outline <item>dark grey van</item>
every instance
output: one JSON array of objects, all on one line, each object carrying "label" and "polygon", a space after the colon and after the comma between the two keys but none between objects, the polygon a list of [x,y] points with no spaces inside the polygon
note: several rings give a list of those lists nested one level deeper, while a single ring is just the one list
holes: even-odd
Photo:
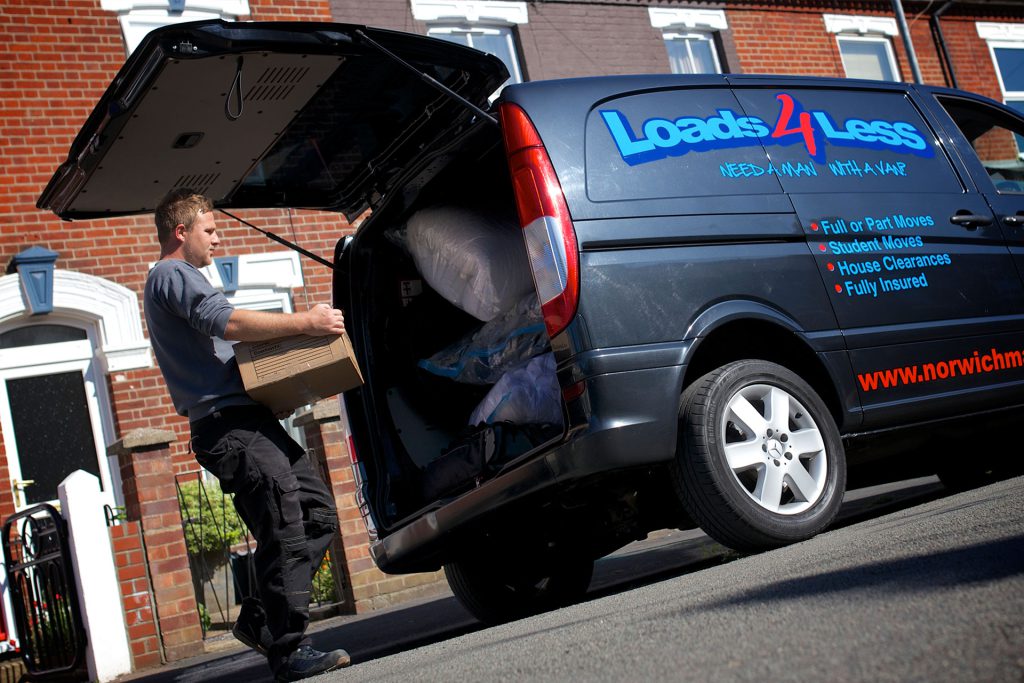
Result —
[{"label": "dark grey van", "polygon": [[[595,559],[657,528],[699,526],[722,543],[746,552],[809,539],[833,521],[850,477],[865,481],[895,477],[915,452],[950,485],[963,486],[1021,465],[1019,455],[1003,446],[1024,401],[1024,118],[1000,103],[959,91],[905,84],[767,76],[634,76],[525,83],[506,87],[492,107],[488,98],[507,76],[498,59],[422,37],[341,25],[203,22],[157,30],[131,57],[97,107],[38,203],[70,220],[147,212],[170,187],[188,184],[212,197],[219,207],[299,207],[371,215],[334,253],[334,297],[345,316],[367,384],[344,395],[361,501],[379,568],[396,574],[444,568],[455,593],[480,619],[500,620],[566,602],[585,593]],[[469,423],[491,387],[425,371],[425,359],[478,332],[484,322],[438,292],[402,231],[438,209],[488,217],[474,228],[482,239],[510,220],[522,238],[489,254],[521,265],[496,267],[483,253],[468,275],[499,274],[470,292],[521,277],[537,298],[540,342],[553,359],[555,419]],[[459,239],[455,252],[468,253],[470,240]],[[534,345],[522,362],[541,355]]]}]

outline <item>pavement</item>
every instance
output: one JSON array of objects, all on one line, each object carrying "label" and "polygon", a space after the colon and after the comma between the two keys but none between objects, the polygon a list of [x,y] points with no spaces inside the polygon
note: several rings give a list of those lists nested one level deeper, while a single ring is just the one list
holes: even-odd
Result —
[{"label": "pavement", "polygon": [[[317,649],[346,648],[356,664],[431,644],[483,629],[482,625],[466,612],[449,591],[441,587],[439,596],[410,602],[365,614],[339,616],[311,623],[308,633]],[[731,561],[743,556],[714,542],[700,531],[658,530],[643,540],[628,545],[597,562],[588,598],[616,593]],[[269,680],[269,672],[262,657],[248,649],[228,633],[206,640],[206,654],[122,676],[118,682],[143,681],[147,683],[185,683],[202,681]],[[847,526],[881,514],[916,505],[946,495],[946,490],[935,477],[926,477],[846,492],[842,510],[833,527]]]}]

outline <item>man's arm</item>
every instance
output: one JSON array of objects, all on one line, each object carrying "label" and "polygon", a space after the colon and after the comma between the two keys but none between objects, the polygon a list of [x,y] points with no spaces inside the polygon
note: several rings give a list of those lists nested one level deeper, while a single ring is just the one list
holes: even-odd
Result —
[{"label": "man's arm", "polygon": [[262,341],[275,338],[300,334],[315,336],[322,336],[330,334],[339,334],[345,331],[342,312],[325,304],[319,304],[304,312],[287,314],[235,309],[228,320],[223,339],[231,341]]}]

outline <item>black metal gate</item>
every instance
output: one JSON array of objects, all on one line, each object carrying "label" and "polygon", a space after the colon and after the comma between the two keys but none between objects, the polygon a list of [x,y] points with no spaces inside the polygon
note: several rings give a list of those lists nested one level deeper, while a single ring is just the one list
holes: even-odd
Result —
[{"label": "black metal gate", "polygon": [[82,622],[70,554],[66,521],[52,505],[41,504],[8,517],[3,528],[3,549],[7,576],[23,659],[30,679],[60,674],[65,676],[85,669],[86,633]]},{"label": "black metal gate", "polygon": [[[244,598],[257,594],[253,558],[256,544],[236,512],[230,495],[223,493],[215,479],[206,480],[201,471],[176,475],[176,487],[201,626],[205,637],[222,634],[231,628]],[[325,618],[341,612],[344,598],[329,553],[314,578],[311,594],[310,613],[312,618]]]}]

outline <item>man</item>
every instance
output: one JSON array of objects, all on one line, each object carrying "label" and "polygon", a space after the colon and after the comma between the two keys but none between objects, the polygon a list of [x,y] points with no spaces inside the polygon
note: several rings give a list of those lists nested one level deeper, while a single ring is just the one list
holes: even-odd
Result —
[{"label": "man", "polygon": [[154,351],[177,412],[190,420],[192,448],[199,463],[219,478],[223,491],[233,494],[237,512],[258,542],[254,557],[259,598],[245,600],[233,632],[238,639],[264,654],[278,681],[298,680],[350,664],[346,651],[320,652],[310,647],[304,639],[312,579],[339,524],[330,492],[313,470],[304,450],[284,432],[275,415],[246,395],[230,341],[257,341],[295,334],[326,335],[344,332],[343,313],[322,303],[302,313],[282,314],[235,309],[197,269],[210,265],[219,244],[211,200],[188,189],[171,191],[156,208],[155,220],[162,253],[145,282],[144,309]]}]

